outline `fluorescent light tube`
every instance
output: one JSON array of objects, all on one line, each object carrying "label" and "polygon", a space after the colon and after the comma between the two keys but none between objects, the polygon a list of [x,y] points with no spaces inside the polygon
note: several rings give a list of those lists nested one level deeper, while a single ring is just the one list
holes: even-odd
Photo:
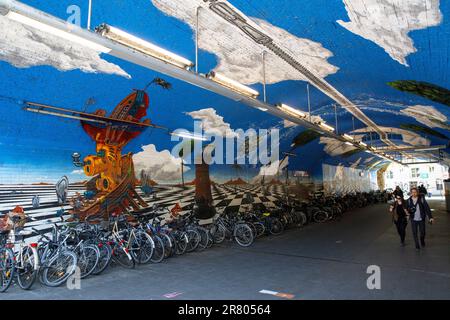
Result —
[{"label": "fluorescent light tube", "polygon": [[232,90],[253,98],[257,98],[259,96],[259,92],[255,90],[236,81],[219,74],[213,71],[211,71],[205,76],[209,79],[213,80],[213,81],[222,85]]},{"label": "fluorescent light tube", "polygon": [[122,44],[135,50],[151,56],[158,59],[181,68],[186,69],[191,68],[194,64],[187,59],[142,39],[130,34],[115,27],[110,26],[106,24],[102,24],[96,28],[96,32],[105,37],[109,39]]},{"label": "fluorescent light tube", "polygon": [[288,105],[282,103],[277,106],[282,110],[286,112],[299,117],[304,118],[306,117],[306,114],[299,110]]},{"label": "fluorescent light tube", "polygon": [[347,139],[348,140],[354,141],[353,140],[355,139],[353,137],[347,134],[343,134],[343,137]]},{"label": "fluorescent light tube", "polygon": [[[99,52],[107,53],[111,51],[111,49],[80,37],[69,32],[64,31],[21,14],[13,11],[9,11],[5,16],[12,20],[21,23],[28,26],[50,34],[67,40],[89,48]],[[77,27],[74,24],[73,27]]]},{"label": "fluorescent light tube", "polygon": [[351,146],[353,146],[353,144],[347,141],[346,140],[345,144]]},{"label": "fluorescent light tube", "polygon": [[321,122],[320,121],[319,126],[329,131],[334,131],[334,128],[331,126],[323,122]]},{"label": "fluorescent light tube", "polygon": [[361,141],[360,143],[359,141],[359,144],[365,147],[367,147],[367,144]]}]

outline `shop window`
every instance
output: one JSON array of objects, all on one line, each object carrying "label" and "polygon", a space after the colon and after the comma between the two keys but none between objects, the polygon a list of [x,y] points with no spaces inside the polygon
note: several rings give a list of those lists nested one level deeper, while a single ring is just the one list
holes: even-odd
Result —
[{"label": "shop window", "polygon": [[411,168],[411,176],[412,178],[416,178],[420,177],[419,168]]},{"label": "shop window", "polygon": [[438,191],[442,191],[443,189],[443,183],[441,179],[437,179],[436,182],[436,190]]}]

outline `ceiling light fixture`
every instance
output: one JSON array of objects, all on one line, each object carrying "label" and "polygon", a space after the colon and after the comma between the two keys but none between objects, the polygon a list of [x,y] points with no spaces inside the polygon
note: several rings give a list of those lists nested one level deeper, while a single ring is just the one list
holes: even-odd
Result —
[{"label": "ceiling light fixture", "polygon": [[355,139],[353,137],[347,134],[343,134],[343,137],[347,139],[348,140],[354,141],[353,140]]},{"label": "ceiling light fixture", "polygon": [[290,114],[298,117],[305,118],[306,116],[307,115],[303,112],[297,109],[285,104],[281,103],[276,106],[283,111],[284,111]]},{"label": "ceiling light fixture", "polygon": [[[14,21],[36,29],[43,32],[53,35],[78,44],[85,47],[92,49],[99,52],[107,53],[111,51],[111,49],[78,36],[74,34],[60,29],[53,26],[30,17],[23,14],[8,9],[3,6],[0,11],[4,15],[8,18]],[[80,27],[72,24],[68,24],[72,29]]]},{"label": "ceiling light fixture", "polygon": [[228,88],[232,90],[245,95],[256,99],[259,96],[259,92],[234,80],[222,75],[217,73],[213,71],[210,71],[206,76],[207,78]]},{"label": "ceiling light fixture", "polygon": [[99,26],[95,29],[97,33],[109,39],[122,44],[137,51],[141,52],[168,63],[184,69],[190,69],[194,64],[187,59],[169,51],[147,41],[137,37],[115,27],[108,25],[104,23]]},{"label": "ceiling light fixture", "polygon": [[324,122],[320,122],[319,125],[321,127],[327,130],[332,132],[332,131],[336,130],[331,126],[329,125]]}]

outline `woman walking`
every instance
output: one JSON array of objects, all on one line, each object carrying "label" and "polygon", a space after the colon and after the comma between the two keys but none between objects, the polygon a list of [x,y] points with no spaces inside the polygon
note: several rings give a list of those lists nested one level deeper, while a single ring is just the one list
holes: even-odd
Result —
[{"label": "woman walking", "polygon": [[405,244],[405,239],[407,223],[408,210],[404,200],[400,195],[395,196],[395,200],[394,204],[390,206],[390,211],[392,214],[394,224],[396,225],[397,231],[400,237],[401,245],[404,246]]},{"label": "woman walking", "polygon": [[[430,208],[424,196],[420,195],[417,188],[411,188],[411,196],[408,200],[407,204],[408,210],[410,217],[413,236],[415,243],[416,249],[419,250],[425,246],[425,222],[428,217],[429,224],[433,224],[433,219]],[[420,244],[419,241],[419,232],[420,234]]]}]

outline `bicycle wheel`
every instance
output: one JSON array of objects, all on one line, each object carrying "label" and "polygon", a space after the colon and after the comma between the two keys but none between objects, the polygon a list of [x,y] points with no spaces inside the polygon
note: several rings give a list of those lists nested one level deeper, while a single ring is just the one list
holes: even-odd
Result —
[{"label": "bicycle wheel", "polygon": [[207,247],[208,249],[212,247],[214,243],[213,237],[210,231],[210,229],[207,229],[208,237]]},{"label": "bicycle wheel", "polygon": [[307,224],[308,220],[306,214],[302,213],[304,212],[299,212],[300,218],[300,225],[303,226]]},{"label": "bicycle wheel", "polygon": [[254,240],[254,236],[250,227],[246,224],[240,223],[242,224],[238,224],[234,227],[234,231],[233,233],[235,241],[241,246],[246,247],[250,246],[253,242]]},{"label": "bicycle wheel", "polygon": [[217,244],[218,244],[222,243],[225,239],[226,235],[226,231],[224,227],[220,224],[215,224],[211,229],[211,238],[212,238],[214,243]]},{"label": "bicycle wheel", "polygon": [[187,234],[184,232],[180,232],[182,233],[176,233],[175,236],[176,240],[175,245],[176,243],[176,249],[175,253],[178,255],[181,255],[185,253],[186,252],[189,241]]},{"label": "bicycle wheel", "polygon": [[284,227],[282,222],[277,218],[271,218],[269,224],[269,230],[270,234],[275,235],[279,235],[284,231]]},{"label": "bicycle wheel", "polygon": [[112,250],[111,246],[107,243],[100,243],[96,246],[98,246],[100,255],[99,254],[99,259],[97,264],[93,272],[92,273],[93,275],[97,275],[101,273],[106,269],[110,262],[112,257]]},{"label": "bicycle wheel", "polygon": [[197,251],[201,251],[205,250],[208,246],[209,240],[209,231],[202,227],[197,227],[196,230],[199,234],[200,236],[200,240],[196,249]]},{"label": "bicycle wheel", "polygon": [[117,263],[123,267],[127,268],[132,269],[135,267],[135,261],[133,257],[128,251],[128,249],[124,248],[120,245],[116,244],[113,249],[112,252],[112,260]]},{"label": "bicycle wheel", "polygon": [[328,220],[328,213],[324,212],[326,211],[318,210],[320,211],[316,211],[313,215],[313,221],[317,223],[322,223]]},{"label": "bicycle wheel", "polygon": [[77,265],[77,256],[74,252],[67,250],[62,250],[50,259],[44,268],[42,278],[45,285],[52,287],[56,287],[62,284],[75,272]]},{"label": "bicycle wheel", "polygon": [[81,279],[85,278],[91,274],[95,269],[98,263],[100,254],[98,247],[93,245],[84,245],[78,250],[77,265],[80,270],[80,277]]},{"label": "bicycle wheel", "polygon": [[160,234],[160,236],[164,244],[164,258],[167,258],[173,256],[175,252],[175,246],[174,248],[175,243],[175,239],[174,239],[170,236],[167,234]]},{"label": "bicycle wheel", "polygon": [[155,244],[152,238],[146,233],[142,231],[136,231],[135,236],[130,244],[130,252],[133,257],[138,264],[144,264],[150,262],[153,254],[154,254]]},{"label": "bicycle wheel", "polygon": [[30,290],[37,277],[38,271],[37,265],[38,257],[37,251],[28,246],[27,246],[22,249],[22,258],[18,265],[20,266],[16,267],[17,277],[17,281],[20,287],[24,290]]},{"label": "bicycle wheel", "polygon": [[248,225],[252,230],[252,232],[255,236],[257,234],[257,230],[255,225],[253,224],[255,223],[249,222]]},{"label": "bicycle wheel", "polygon": [[150,260],[154,263],[159,263],[164,259],[165,255],[165,246],[163,240],[158,236],[153,234],[152,239],[154,243],[154,248],[153,253]]},{"label": "bicycle wheel", "polygon": [[256,232],[256,233],[253,234],[258,238],[264,235],[265,231],[265,227],[263,223],[259,222],[254,222],[253,224],[255,228]]},{"label": "bicycle wheel", "polygon": [[186,252],[192,252],[197,249],[198,246],[200,241],[201,236],[200,236],[199,232],[193,229],[189,229],[191,230],[187,230],[186,233],[188,240],[187,246],[186,248]]},{"label": "bicycle wheel", "polygon": [[0,292],[5,292],[10,286],[14,277],[15,273],[14,258],[14,254],[12,250],[8,248],[0,248]]}]

